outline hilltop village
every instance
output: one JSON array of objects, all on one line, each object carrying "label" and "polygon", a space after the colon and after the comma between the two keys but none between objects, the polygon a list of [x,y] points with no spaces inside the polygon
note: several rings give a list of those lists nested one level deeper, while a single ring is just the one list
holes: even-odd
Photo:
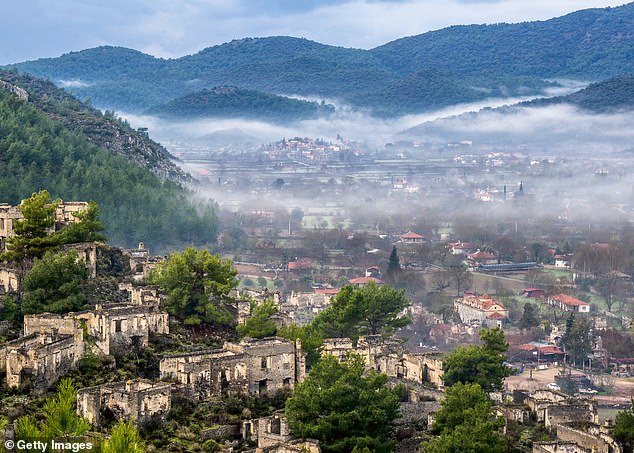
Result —
[{"label": "hilltop village", "polygon": [[[626,452],[630,441],[615,426],[615,420],[630,413],[634,364],[631,332],[631,276],[622,271],[627,261],[611,243],[599,243],[540,250],[529,258],[516,261],[503,259],[501,241],[497,248],[444,235],[442,239],[412,231],[372,239],[368,234],[346,236],[341,258],[324,248],[327,241],[316,237],[304,253],[277,266],[238,262],[192,248],[165,256],[153,256],[142,243],[132,250],[108,246],[99,232],[98,209],[93,203],[51,200],[47,192],[40,192],[18,206],[0,205],[0,241],[4,263],[0,271],[2,297],[0,359],[6,439],[20,439],[23,420],[68,377],[76,387],[75,414],[91,426],[86,435],[100,440],[116,422],[132,422],[146,440],[147,451],[330,451],[334,437],[314,438],[298,432],[298,400],[323,366],[359,368],[365,377],[385,376],[384,388],[397,393],[395,418],[385,426],[373,450],[436,451],[450,405],[464,385],[478,383],[490,410],[480,417],[494,421],[492,435],[505,451],[562,452]],[[323,276],[332,270],[351,272],[362,266],[357,275],[333,274],[327,283]],[[474,372],[478,363],[489,363],[490,370]]]}]

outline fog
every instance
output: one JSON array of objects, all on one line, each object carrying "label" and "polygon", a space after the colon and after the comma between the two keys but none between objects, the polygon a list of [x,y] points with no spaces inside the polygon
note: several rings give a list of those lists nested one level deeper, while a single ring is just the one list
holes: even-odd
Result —
[{"label": "fog", "polygon": [[[340,228],[393,233],[411,229],[424,234],[436,234],[447,226],[468,223],[473,228],[534,238],[589,238],[604,239],[634,217],[634,197],[631,180],[634,169],[634,113],[595,114],[564,104],[544,107],[510,107],[523,99],[490,99],[483,103],[460,105],[438,111],[386,120],[340,106],[332,117],[283,125],[237,119],[203,119],[179,122],[147,116],[122,115],[135,127],[148,127],[150,136],[185,161],[180,165],[199,179],[198,193],[219,202],[225,226],[233,223],[248,230],[249,221],[234,215],[264,210],[276,211],[276,227],[282,229],[291,223],[291,211],[299,207],[304,215],[302,226],[306,228]],[[277,164],[260,151],[259,146],[298,136],[323,139],[338,144],[354,142],[361,154],[354,161],[342,163],[336,157],[319,163],[288,160]],[[579,88],[583,82],[569,82],[555,94],[563,94]],[[405,181],[410,192],[397,187],[394,181]]]}]

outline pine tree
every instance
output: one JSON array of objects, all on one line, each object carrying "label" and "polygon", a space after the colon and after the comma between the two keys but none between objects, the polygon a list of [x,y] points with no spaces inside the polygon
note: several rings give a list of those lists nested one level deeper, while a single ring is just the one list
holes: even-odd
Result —
[{"label": "pine tree", "polygon": [[398,282],[398,278],[400,274],[401,269],[398,255],[396,246],[394,246],[389,257],[386,273],[386,281],[392,285]]}]

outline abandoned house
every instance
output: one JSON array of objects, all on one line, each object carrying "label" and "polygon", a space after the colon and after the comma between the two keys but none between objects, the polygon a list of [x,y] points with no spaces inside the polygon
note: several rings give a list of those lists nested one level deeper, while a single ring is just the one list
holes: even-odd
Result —
[{"label": "abandoned house", "polygon": [[82,330],[78,329],[71,333],[63,333],[56,329],[46,332],[35,332],[0,346],[0,370],[6,371],[6,383],[9,388],[30,387],[34,393],[41,394],[61,377],[74,368],[83,355],[84,349]]},{"label": "abandoned house", "polygon": [[305,356],[299,340],[295,343],[281,338],[274,337],[262,339],[245,339],[238,343],[225,343],[223,349],[170,356],[163,358],[160,364],[161,378],[173,378],[183,385],[188,395],[195,399],[201,399],[227,392],[250,394],[262,394],[286,388],[293,389],[295,382],[301,382],[305,376]]},{"label": "abandoned house", "polygon": [[[13,206],[3,203],[0,206],[0,252],[5,251],[6,247],[6,239],[15,236],[14,228],[16,221],[25,219],[20,211],[18,206]],[[76,214],[82,211],[88,206],[88,202],[65,202],[61,201],[55,213],[55,226],[49,231],[52,233],[71,223],[80,221]]]},{"label": "abandoned house", "polygon": [[297,439],[291,434],[287,419],[283,410],[276,412],[270,416],[252,420],[242,421],[241,432],[243,440],[251,441],[257,444],[258,451],[267,452],[291,453],[298,452],[318,453],[321,451],[319,447],[319,442],[315,440]]},{"label": "abandoned house", "polygon": [[96,345],[103,354],[109,355],[112,349],[118,346],[124,346],[143,347],[147,346],[150,333],[163,334],[169,334],[169,315],[161,310],[156,306],[143,306],[119,305],[106,308],[98,304],[94,310],[59,315],[45,314],[25,316],[24,323],[25,336],[41,328],[49,332],[55,329],[60,329],[60,325],[71,320],[77,320],[84,326],[89,337],[93,338]]},{"label": "abandoned house", "polygon": [[16,271],[10,268],[2,267],[0,270],[0,294],[5,294],[10,292],[14,292],[18,291],[18,279]]},{"label": "abandoned house", "polygon": [[171,384],[161,383],[155,384],[148,380],[136,379],[80,389],[77,395],[77,414],[87,419],[92,425],[99,426],[103,420],[117,420],[121,418],[127,421],[134,420],[141,425],[149,421],[164,418],[171,409]]},{"label": "abandoned house", "polygon": [[138,281],[144,281],[148,279],[151,272],[158,264],[165,260],[165,257],[161,256],[152,256],[149,250],[145,248],[144,243],[140,242],[137,249],[128,249],[123,251],[124,255],[129,259],[129,264],[133,280]]},{"label": "abandoned house", "polygon": [[343,362],[348,352],[355,352],[363,357],[367,367],[386,374],[390,377],[407,380],[420,384],[432,385],[442,387],[442,355],[438,353],[412,353],[405,350],[402,343],[397,340],[384,338],[378,335],[371,335],[360,338],[355,349],[350,338],[333,338],[324,340],[323,353],[333,355]]}]

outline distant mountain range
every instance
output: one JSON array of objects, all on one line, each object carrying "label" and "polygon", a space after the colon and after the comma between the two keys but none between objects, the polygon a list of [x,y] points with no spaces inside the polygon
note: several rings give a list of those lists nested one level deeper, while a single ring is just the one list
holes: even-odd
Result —
[{"label": "distant mountain range", "polygon": [[[550,20],[513,24],[455,26],[394,41],[370,50],[352,49],[331,46],[293,37],[247,38],[208,48],[196,54],[172,60],[158,59],[130,49],[113,47],[101,47],[13,65],[21,71],[50,79],[83,99],[90,98],[93,104],[100,107],[142,112],[150,108],[168,110],[188,115],[205,112],[204,105],[218,107],[217,100],[210,104],[210,93],[215,87],[230,86],[277,95],[313,96],[345,103],[385,116],[422,112],[458,103],[477,101],[493,96],[539,95],[558,78],[570,78],[594,81],[634,73],[634,2],[620,7],[583,10]],[[269,97],[270,104],[279,103],[280,112],[291,105]]]}]

